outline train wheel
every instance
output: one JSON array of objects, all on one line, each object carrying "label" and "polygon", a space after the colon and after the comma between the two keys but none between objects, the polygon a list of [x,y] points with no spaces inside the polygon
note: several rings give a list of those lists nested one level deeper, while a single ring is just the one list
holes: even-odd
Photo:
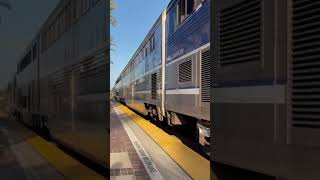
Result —
[{"label": "train wheel", "polygon": [[158,119],[158,113],[155,107],[152,107],[152,119],[155,121],[159,120]]},{"label": "train wheel", "polygon": [[208,121],[204,121],[200,120],[197,122],[196,129],[196,139],[201,146],[202,146],[202,150],[203,150],[205,154],[210,155],[210,122]]}]

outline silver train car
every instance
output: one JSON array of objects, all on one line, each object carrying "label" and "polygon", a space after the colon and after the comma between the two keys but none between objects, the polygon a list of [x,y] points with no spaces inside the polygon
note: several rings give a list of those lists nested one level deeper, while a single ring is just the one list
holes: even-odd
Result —
[{"label": "silver train car", "polygon": [[[234,168],[256,172],[282,179],[319,179],[320,175],[319,167],[320,163],[320,111],[319,88],[320,82],[319,49],[320,45],[319,32],[320,27],[319,14],[319,2],[315,1],[289,0],[226,0],[224,1],[214,1],[212,15],[213,24],[212,29],[214,40],[212,44],[214,50],[212,65],[214,72],[212,76],[212,87],[213,100],[211,105],[212,111],[214,138],[214,156],[210,158],[213,162],[213,168],[223,167]],[[216,171],[222,180],[231,175],[231,171]],[[260,178],[242,178],[235,176],[241,179],[262,179]]]},{"label": "silver train car", "polygon": [[108,5],[106,0],[87,0],[83,1],[73,0],[61,0],[41,28],[35,37],[26,49],[18,63],[14,80],[11,84],[12,93],[11,104],[15,114],[22,121],[29,126],[39,130],[47,129],[55,140],[67,147],[103,166],[107,167],[108,147],[106,146],[108,137],[107,106],[108,59],[109,55],[107,31],[109,14],[107,12]]},{"label": "silver train car", "polygon": [[148,115],[160,121],[166,120],[169,125],[182,125],[180,124],[195,122],[199,141],[204,146],[210,145],[210,75],[209,71],[210,59],[210,0],[172,0],[155,23],[126,66],[116,81],[112,91],[115,99],[125,104],[135,110],[145,115]]}]

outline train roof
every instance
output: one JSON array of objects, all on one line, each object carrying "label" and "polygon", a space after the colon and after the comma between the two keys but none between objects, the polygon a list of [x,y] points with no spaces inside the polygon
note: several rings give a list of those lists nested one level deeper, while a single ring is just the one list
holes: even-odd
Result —
[{"label": "train roof", "polygon": [[155,31],[158,26],[161,25],[162,13],[166,10],[162,11],[160,15],[157,19],[156,21],[150,29],[147,34],[144,38],[143,40],[138,47],[133,55],[128,62],[119,75],[117,79],[121,78],[120,77],[126,69],[128,66],[136,57],[140,52],[140,50],[144,47],[145,43],[149,40],[150,37]]}]

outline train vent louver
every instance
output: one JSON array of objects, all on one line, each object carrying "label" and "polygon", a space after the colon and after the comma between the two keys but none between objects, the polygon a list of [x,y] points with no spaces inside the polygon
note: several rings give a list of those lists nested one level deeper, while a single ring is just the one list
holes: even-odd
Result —
[{"label": "train vent louver", "polygon": [[292,92],[291,96],[292,122],[294,127],[303,128],[316,128],[320,129],[320,56],[320,13],[319,15],[320,7],[320,3],[317,1],[309,1],[293,0],[292,33],[292,67],[291,76]]},{"label": "train vent louver", "polygon": [[210,102],[210,50],[208,50],[201,53],[201,98],[202,102]]},{"label": "train vent louver", "polygon": [[157,97],[157,73],[153,73],[151,76],[151,99],[156,99]]},{"label": "train vent louver", "polygon": [[185,82],[190,82],[192,79],[192,64],[191,60],[189,60],[180,64],[179,65],[179,81],[180,83]]},{"label": "train vent louver", "polygon": [[220,65],[224,66],[242,63],[246,62],[259,61],[261,54],[262,14],[262,9],[261,0],[246,0],[241,2],[227,8],[221,10],[219,20],[220,18],[219,26],[220,40],[219,44],[220,52],[219,56],[220,58]]},{"label": "train vent louver", "polygon": [[86,60],[82,61],[80,68],[80,79],[84,79],[86,78],[95,76],[103,74],[103,73],[106,69],[106,63],[104,58],[102,55],[104,54],[99,54],[99,55],[87,58]]}]

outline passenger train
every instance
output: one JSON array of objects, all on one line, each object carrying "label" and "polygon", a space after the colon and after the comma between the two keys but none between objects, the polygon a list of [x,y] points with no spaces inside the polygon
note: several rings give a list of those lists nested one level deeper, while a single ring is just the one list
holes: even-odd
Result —
[{"label": "passenger train", "polygon": [[[239,177],[245,169],[281,179],[297,180],[302,179],[319,179],[320,175],[319,167],[320,163],[320,63],[320,40],[319,1],[289,0],[224,0],[222,1],[214,1],[211,12],[212,16],[212,46],[214,50],[212,64],[212,86],[214,97],[211,105],[212,111],[214,138],[214,145],[211,158],[213,162],[213,168],[226,167],[230,169],[238,169],[240,173],[235,173],[236,179],[262,179],[260,178],[246,178]],[[215,170],[221,179],[230,179],[231,171]]]},{"label": "passenger train", "polygon": [[36,129],[47,129],[52,137],[58,142],[89,159],[105,167],[108,167],[108,149],[107,144],[109,123],[107,121],[107,92],[109,51],[108,46],[109,41],[108,28],[109,15],[107,11],[109,1],[103,0],[61,0],[33,39],[27,47],[18,62],[14,79],[10,86],[11,91],[11,95],[10,99],[11,109],[15,116],[27,125]]},{"label": "passenger train", "polygon": [[210,0],[172,0],[157,20],[121,73],[116,81],[112,91],[114,98],[144,115],[148,115],[155,119],[162,121],[166,120],[169,125],[179,125],[191,122],[196,122],[194,127],[198,130],[198,140],[201,145],[206,146],[210,145],[210,56]]}]

